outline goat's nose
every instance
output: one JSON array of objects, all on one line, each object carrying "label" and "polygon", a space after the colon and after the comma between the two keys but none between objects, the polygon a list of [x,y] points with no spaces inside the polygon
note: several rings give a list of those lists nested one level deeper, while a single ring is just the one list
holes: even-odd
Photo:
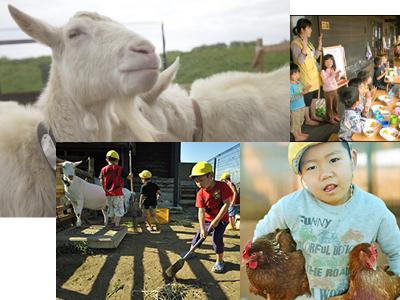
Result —
[{"label": "goat's nose", "polygon": [[141,42],[143,43],[134,44],[136,45],[131,45],[129,48],[130,51],[145,54],[150,54],[155,52],[155,50],[154,46],[147,42]]}]

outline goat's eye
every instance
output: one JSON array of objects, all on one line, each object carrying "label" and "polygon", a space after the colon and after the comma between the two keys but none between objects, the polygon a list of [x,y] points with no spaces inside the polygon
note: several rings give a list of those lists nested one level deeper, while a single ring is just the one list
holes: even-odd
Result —
[{"label": "goat's eye", "polygon": [[73,39],[75,38],[81,34],[81,31],[77,30],[72,30],[68,33],[68,37],[69,39]]}]

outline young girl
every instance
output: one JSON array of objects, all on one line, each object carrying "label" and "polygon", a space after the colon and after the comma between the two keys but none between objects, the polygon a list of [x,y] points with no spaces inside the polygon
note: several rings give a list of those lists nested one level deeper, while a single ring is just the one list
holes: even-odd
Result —
[{"label": "young girl", "polygon": [[336,69],[335,59],[332,54],[328,54],[323,57],[324,62],[322,69],[320,73],[323,83],[323,89],[326,101],[326,117],[329,123],[334,124],[341,120],[340,119],[338,113],[338,104],[337,87],[338,89],[337,80],[339,79],[339,75],[340,71]]},{"label": "young girl", "polygon": [[273,205],[265,217],[257,224],[254,234],[254,239],[271,232],[278,228],[282,229],[289,228],[297,245],[297,249],[301,250],[305,258],[305,267],[313,299],[322,300],[341,294],[347,290],[349,273],[348,265],[349,253],[357,244],[365,242],[369,243],[377,242],[388,258],[390,270],[400,276],[400,232],[394,215],[389,210],[381,199],[363,190],[353,183],[357,161],[357,153],[348,142],[295,142],[288,145],[288,159],[294,173],[300,177],[304,188],[285,196]]},{"label": "young girl", "polygon": [[342,90],[340,97],[341,102],[345,105],[345,110],[344,115],[341,121],[340,128],[338,136],[341,141],[351,141],[353,133],[361,133],[363,129],[364,125],[365,118],[362,117],[361,114],[364,108],[363,105],[360,105],[358,88],[354,87],[347,87]]}]

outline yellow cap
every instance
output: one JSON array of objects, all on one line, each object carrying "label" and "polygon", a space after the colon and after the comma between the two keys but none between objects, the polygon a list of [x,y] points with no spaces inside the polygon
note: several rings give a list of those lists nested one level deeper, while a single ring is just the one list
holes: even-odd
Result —
[{"label": "yellow cap", "polygon": [[194,166],[192,169],[191,175],[188,177],[192,177],[201,176],[210,173],[214,172],[213,171],[211,164],[207,162],[203,161],[201,161],[194,165]]},{"label": "yellow cap", "polygon": [[109,157],[114,158],[119,160],[119,155],[115,150],[111,150],[107,152],[106,157]]},{"label": "yellow cap", "polygon": [[143,179],[150,179],[152,177],[152,173],[151,172],[147,170],[143,170],[140,174],[139,172],[139,177]]},{"label": "yellow cap", "polygon": [[231,178],[231,174],[229,172],[225,172],[221,175],[220,180],[224,180],[229,179]]},{"label": "yellow cap", "polygon": [[[299,174],[300,172],[300,161],[306,150],[315,145],[320,144],[325,142],[290,142],[288,148],[288,157],[289,163],[292,169],[295,174]],[[347,145],[347,149],[350,156],[351,156],[352,148],[351,142],[343,141]]]},{"label": "yellow cap", "polygon": [[289,163],[292,169],[295,174],[299,174],[300,172],[300,161],[305,151],[312,146],[322,143],[323,142],[290,142],[288,148],[288,157]]}]

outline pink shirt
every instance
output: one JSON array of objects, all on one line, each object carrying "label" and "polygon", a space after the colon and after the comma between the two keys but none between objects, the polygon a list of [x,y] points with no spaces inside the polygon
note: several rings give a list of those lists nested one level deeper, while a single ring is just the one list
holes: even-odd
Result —
[{"label": "pink shirt", "polygon": [[337,76],[334,70],[331,68],[332,69],[321,70],[320,74],[323,82],[323,91],[327,91],[326,92],[337,90],[338,86],[337,84],[336,77]]}]

